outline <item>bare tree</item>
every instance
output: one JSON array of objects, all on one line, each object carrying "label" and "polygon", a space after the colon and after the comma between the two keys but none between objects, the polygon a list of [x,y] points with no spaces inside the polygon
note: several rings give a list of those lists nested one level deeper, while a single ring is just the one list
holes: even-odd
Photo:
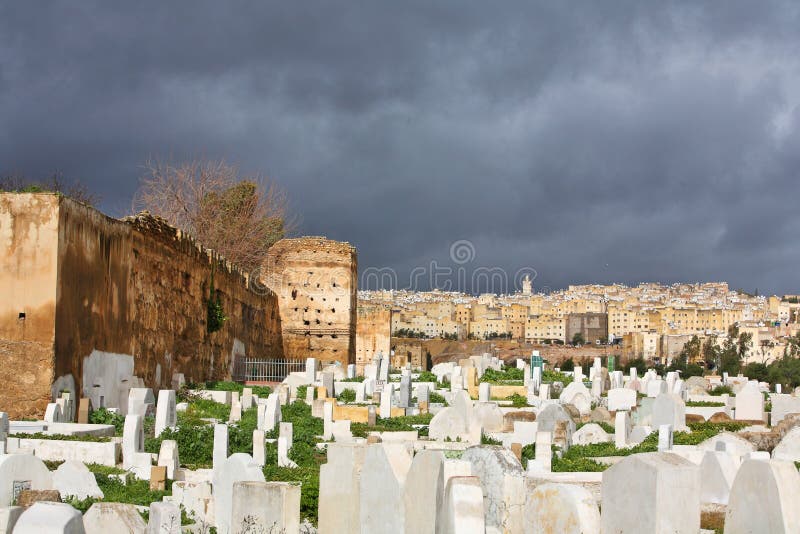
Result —
[{"label": "bare tree", "polygon": [[290,232],[293,225],[288,219],[288,202],[285,192],[274,183],[260,176],[240,177],[237,168],[222,161],[198,160],[176,164],[149,161],[146,165],[146,170],[134,200],[135,211],[146,210],[165,219],[175,226],[192,235],[205,246],[214,249],[238,266],[249,271],[261,265],[270,246]]}]

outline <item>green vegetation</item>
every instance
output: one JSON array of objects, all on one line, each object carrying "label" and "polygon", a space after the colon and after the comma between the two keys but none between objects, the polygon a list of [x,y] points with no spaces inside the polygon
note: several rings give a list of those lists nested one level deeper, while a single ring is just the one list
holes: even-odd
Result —
[{"label": "green vegetation", "polygon": [[517,393],[515,393],[505,399],[511,401],[513,407],[527,407],[528,405],[527,398]]},{"label": "green vegetation", "polygon": [[584,337],[582,333],[580,332],[576,332],[573,336],[571,342],[572,346],[581,346],[585,344],[586,342]]},{"label": "green vegetation", "polygon": [[434,392],[429,392],[429,403],[440,403],[445,405],[446,407],[448,404],[445,398],[441,394]]},{"label": "green vegetation", "polygon": [[481,438],[481,444],[484,445],[502,445],[502,441],[492,438],[484,433],[482,433]]},{"label": "green vegetation", "polygon": [[725,403],[720,402],[706,401],[688,401],[684,404],[688,407],[724,407]]},{"label": "green vegetation", "polygon": [[572,358],[570,357],[561,363],[560,368],[561,371],[570,372],[574,371],[575,365],[575,364]]},{"label": "green vegetation", "polygon": [[113,475],[117,473],[109,473],[104,470],[98,470],[90,465],[90,469],[94,472],[99,488],[104,492],[104,499],[89,498],[81,500],[73,498],[66,501],[83,514],[97,501],[127,503],[142,506],[148,506],[155,501],[161,501],[163,497],[170,494],[172,481],[166,480],[166,491],[151,491],[149,487],[149,481],[136,479],[133,475],[127,475],[125,483]]},{"label": "green vegetation", "polygon": [[354,376],[356,377],[342,379],[341,382],[359,382],[359,383],[364,381],[366,377],[364,376]]},{"label": "green vegetation", "polygon": [[[431,414],[422,414],[415,416],[408,416],[388,418],[384,419],[379,417],[376,420],[376,425],[372,427],[365,423],[351,423],[351,431],[354,437],[367,437],[369,432],[402,431],[411,431],[418,430],[421,437],[427,435],[427,427],[434,416]],[[422,429],[418,427],[425,425]]]},{"label": "green vegetation", "polygon": [[424,339],[428,339],[428,336],[423,332],[405,328],[401,328],[394,331],[392,335],[393,337],[410,338]]},{"label": "green vegetation", "polygon": [[354,390],[350,389],[344,389],[337,397],[337,401],[344,403],[351,403],[355,402],[356,394]]},{"label": "green vegetation", "polygon": [[[277,443],[267,444],[267,464],[264,468],[265,478],[269,481],[299,481],[301,485],[301,516],[316,525],[317,521],[319,488],[319,466],[326,461],[326,453],[315,448],[319,441],[317,437],[323,434],[323,419],[311,417],[311,407],[299,400],[289,405],[282,407],[282,421],[293,423],[293,444],[288,456],[298,465],[297,469],[277,467]],[[278,438],[278,428],[267,434],[267,438]]]},{"label": "green vegetation", "polygon": [[570,384],[573,380],[572,376],[566,374],[561,372],[557,372],[553,370],[543,370],[542,377],[543,383],[548,383],[561,382],[563,385],[565,387]]},{"label": "green vegetation", "polygon": [[219,291],[215,289],[214,282],[214,270],[212,266],[210,281],[209,297],[207,301],[207,333],[213,333],[220,330],[225,322],[228,318],[223,309],[221,298]]},{"label": "green vegetation", "polygon": [[105,424],[114,425],[115,429],[115,436],[121,436],[123,431],[125,417],[118,413],[112,412],[104,408],[100,408],[91,412],[89,416],[89,422],[92,424]]},{"label": "green vegetation", "polygon": [[726,385],[719,385],[709,391],[709,395],[716,396],[720,396],[724,394],[733,395],[733,391],[732,388]]},{"label": "green vegetation", "polygon": [[415,382],[434,382],[434,383],[438,381],[437,376],[433,373],[429,371],[421,371]]},{"label": "green vegetation", "polygon": [[514,367],[508,367],[500,371],[490,368],[486,370],[480,380],[480,382],[486,382],[495,384],[514,385],[522,385],[524,382],[524,370]]}]

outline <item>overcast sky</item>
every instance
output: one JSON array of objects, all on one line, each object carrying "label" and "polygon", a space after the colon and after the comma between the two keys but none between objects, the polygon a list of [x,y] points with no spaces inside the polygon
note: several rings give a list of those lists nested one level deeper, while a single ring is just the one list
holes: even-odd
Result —
[{"label": "overcast sky", "polygon": [[[78,179],[103,196],[102,209],[114,215],[125,215],[146,159],[224,158],[246,172],[263,173],[285,187],[301,220],[301,233],[349,241],[358,247],[360,268],[396,268],[400,287],[407,285],[414,266],[487,267],[534,270],[536,288],[558,288],[570,283],[728,280],[732,286],[763,292],[798,292],[800,255],[800,4],[796,2],[700,2],[413,1],[192,2],[5,2],[0,5],[0,172],[42,177],[58,169],[69,180]],[[460,239],[473,243],[464,264],[450,261],[451,245]]]}]

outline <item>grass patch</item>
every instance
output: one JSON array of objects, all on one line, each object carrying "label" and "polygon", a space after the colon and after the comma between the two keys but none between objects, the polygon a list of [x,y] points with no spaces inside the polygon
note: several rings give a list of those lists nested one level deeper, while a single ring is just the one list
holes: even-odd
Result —
[{"label": "grass patch", "polygon": [[688,401],[684,404],[688,407],[724,407],[725,403],[721,402],[705,401]]}]

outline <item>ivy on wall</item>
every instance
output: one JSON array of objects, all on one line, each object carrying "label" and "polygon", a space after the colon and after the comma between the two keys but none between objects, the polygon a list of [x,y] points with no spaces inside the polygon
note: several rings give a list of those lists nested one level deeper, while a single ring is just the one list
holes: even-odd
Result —
[{"label": "ivy on wall", "polygon": [[228,318],[225,314],[222,304],[219,292],[215,287],[214,282],[214,270],[212,266],[210,284],[209,297],[207,301],[207,330],[209,334],[220,330],[225,322]]}]

